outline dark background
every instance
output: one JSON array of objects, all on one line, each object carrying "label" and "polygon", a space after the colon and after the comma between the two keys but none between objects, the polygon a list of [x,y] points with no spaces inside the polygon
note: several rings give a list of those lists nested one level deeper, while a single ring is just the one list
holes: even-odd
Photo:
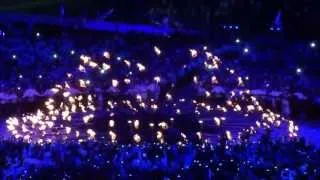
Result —
[{"label": "dark background", "polygon": [[320,29],[320,1],[318,0],[157,0],[63,0],[0,0],[0,12],[6,12],[29,13],[38,14],[53,15],[57,16],[61,15],[61,9],[64,8],[64,17],[101,18],[107,12],[112,9],[113,13],[104,20],[115,21],[123,21],[131,23],[151,23],[151,21],[156,21],[161,22],[164,17],[169,17],[170,21],[179,26],[210,30],[222,24],[239,24],[241,28],[248,32],[257,33],[267,31],[275,18],[278,11],[282,11],[282,19],[283,29],[288,35],[295,36],[306,36],[311,37],[318,36]]}]

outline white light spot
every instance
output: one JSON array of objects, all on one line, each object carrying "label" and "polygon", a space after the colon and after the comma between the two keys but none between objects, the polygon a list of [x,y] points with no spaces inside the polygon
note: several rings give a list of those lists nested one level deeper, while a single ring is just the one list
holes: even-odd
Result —
[{"label": "white light spot", "polygon": [[297,68],[296,71],[297,75],[298,74],[302,73],[302,69],[301,68]]}]

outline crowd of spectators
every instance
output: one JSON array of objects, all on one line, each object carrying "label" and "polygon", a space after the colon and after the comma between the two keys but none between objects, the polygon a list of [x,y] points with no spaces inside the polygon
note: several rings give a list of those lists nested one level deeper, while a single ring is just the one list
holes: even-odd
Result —
[{"label": "crowd of spectators", "polygon": [[256,141],[229,142],[222,138],[219,143],[214,145],[206,143],[179,143],[175,144],[147,143],[137,144],[133,143],[124,145],[99,142],[68,143],[38,144],[30,144],[14,140],[1,140],[0,147],[1,176],[7,178],[41,178],[49,179],[100,178],[123,179],[131,178],[188,179],[235,178],[258,179],[270,178],[273,179],[295,179],[308,178],[315,179],[319,178],[320,164],[319,165],[320,151],[313,146],[306,144],[304,138],[296,139],[286,139],[286,138],[274,140],[266,133]]}]

